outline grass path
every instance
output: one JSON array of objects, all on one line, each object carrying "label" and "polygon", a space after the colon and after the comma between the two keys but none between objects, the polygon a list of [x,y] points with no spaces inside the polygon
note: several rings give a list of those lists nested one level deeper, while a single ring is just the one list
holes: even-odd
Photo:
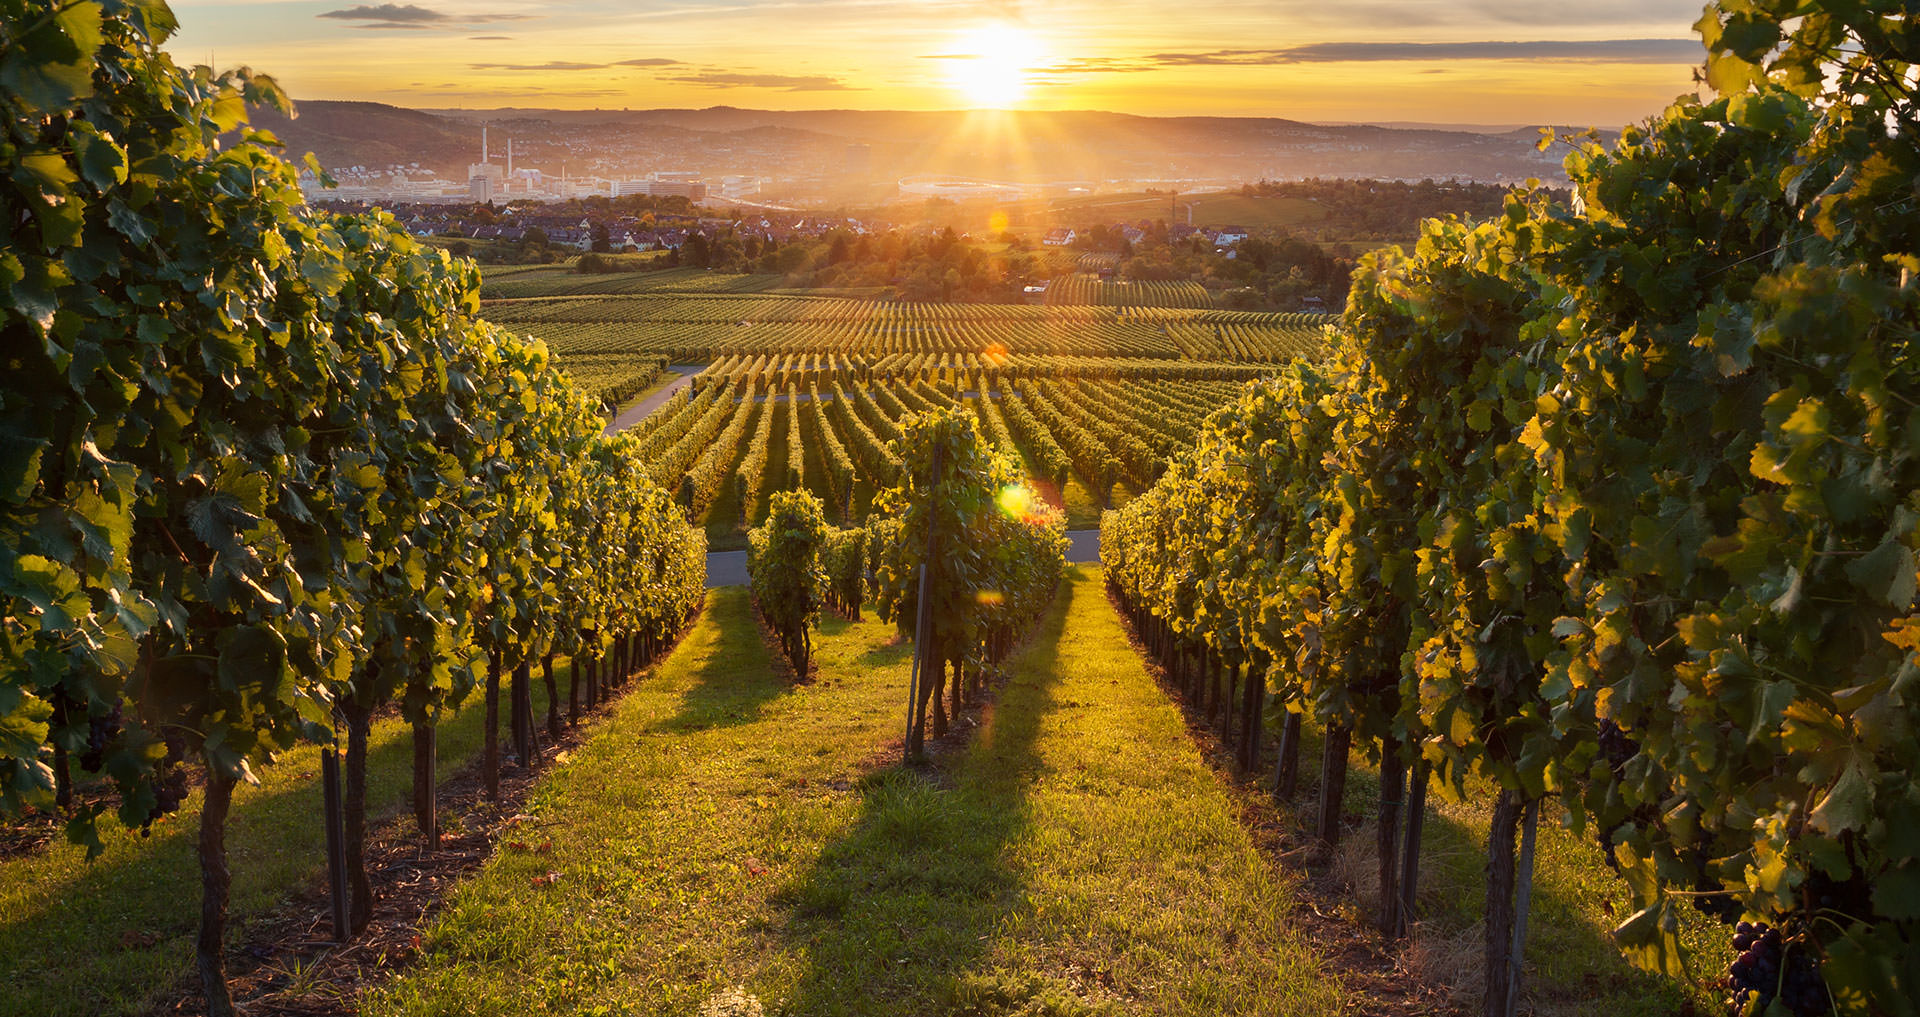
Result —
[{"label": "grass path", "polygon": [[460,892],[425,938],[425,962],[366,1002],[369,1014],[694,1014],[715,994],[740,985],[775,1014],[1328,1014],[1341,1010],[1342,990],[1289,928],[1290,886],[1254,849],[1225,790],[1186,736],[1180,715],[1132,654],[1093,569],[1077,569],[968,745],[928,773],[891,765],[904,705],[909,651],[880,623],[827,621],[816,639],[820,680],[797,688],[775,678],[740,589],[718,590],[689,638],[536,793],[518,839]]}]

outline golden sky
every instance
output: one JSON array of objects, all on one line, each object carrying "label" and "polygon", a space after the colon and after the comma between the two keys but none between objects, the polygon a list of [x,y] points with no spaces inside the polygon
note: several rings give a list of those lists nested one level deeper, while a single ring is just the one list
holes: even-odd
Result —
[{"label": "golden sky", "polygon": [[1691,87],[1690,69],[1701,53],[1689,26],[1699,15],[1700,0],[1396,0],[1187,0],[1159,4],[1136,0],[713,0],[428,0],[382,3],[174,0],[183,30],[167,48],[183,61],[247,66],[274,75],[296,98],[377,100],[412,107],[650,108],[725,105],[773,109],[1099,109],[1153,115],[1271,116],[1314,121],[1617,125],[1646,117]]}]

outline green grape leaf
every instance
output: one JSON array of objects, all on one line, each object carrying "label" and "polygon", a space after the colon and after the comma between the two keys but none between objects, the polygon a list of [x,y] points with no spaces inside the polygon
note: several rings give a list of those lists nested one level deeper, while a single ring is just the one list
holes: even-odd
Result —
[{"label": "green grape leaf", "polygon": [[1858,754],[1850,753],[1840,777],[1807,818],[1811,826],[1831,836],[1865,827],[1872,818],[1872,787],[1865,771],[1872,763],[1862,761]]},{"label": "green grape leaf", "polygon": [[1916,593],[1916,559],[1911,549],[1896,540],[1887,540],[1871,551],[1851,561],[1845,571],[1849,579],[1866,594],[1899,610],[1908,610],[1913,604]]},{"label": "green grape leaf", "polygon": [[1660,973],[1676,978],[1686,977],[1683,948],[1679,938],[1678,920],[1669,900],[1663,898],[1637,912],[1613,930],[1613,937],[1629,961],[1641,969]]},{"label": "green grape leaf", "polygon": [[26,108],[53,112],[92,94],[93,56],[103,43],[101,6],[93,1],[63,4],[54,16],[0,50],[0,88],[15,95]]},{"label": "green grape leaf", "polygon": [[1781,39],[1781,26],[1777,21],[1741,12],[1732,15],[1724,22],[1715,48],[1732,54],[1743,61],[1758,63]]},{"label": "green grape leaf", "polygon": [[48,443],[43,439],[33,438],[8,429],[0,431],[0,496],[17,503],[25,502],[39,483],[41,457]]},{"label": "green grape leaf", "polygon": [[48,731],[47,719],[53,714],[51,705],[20,686],[11,684],[0,684],[0,758],[10,758],[16,760],[29,760],[36,757],[39,745],[45,741]]},{"label": "green grape leaf", "polygon": [[125,150],[108,138],[101,136],[95,128],[84,131],[70,129],[70,134],[81,169],[81,175],[98,188],[105,190],[116,184],[125,183],[128,177],[128,164]]},{"label": "green grape leaf", "polygon": [[265,626],[251,625],[224,629],[219,636],[218,674],[222,686],[230,691],[257,688],[270,690],[278,685],[286,659],[284,643],[277,634]]},{"label": "green grape leaf", "polygon": [[1875,911],[1880,915],[1895,921],[1911,921],[1920,918],[1920,863],[1910,862],[1904,865],[1881,872],[1874,880],[1872,896]]}]

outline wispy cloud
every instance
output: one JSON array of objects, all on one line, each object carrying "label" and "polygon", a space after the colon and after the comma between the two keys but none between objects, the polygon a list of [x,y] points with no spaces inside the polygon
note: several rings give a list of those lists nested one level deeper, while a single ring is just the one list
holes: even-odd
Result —
[{"label": "wispy cloud", "polygon": [[1672,38],[1668,39],[1494,41],[1433,43],[1381,42],[1327,42],[1275,48],[1156,53],[1141,59],[1154,66],[1263,65],[1338,62],[1501,60],[1562,60],[1586,62],[1649,63],[1694,62],[1704,54],[1696,39]]},{"label": "wispy cloud", "polygon": [[[1571,61],[1575,63],[1692,63],[1701,57],[1700,41],[1692,38],[1603,38],[1580,43],[1575,40],[1537,40],[1533,42],[1307,42],[1298,46],[1276,46],[1254,50],[1200,50],[1121,58],[1109,56],[1064,59],[1032,70],[1043,75],[1125,75],[1173,67],[1270,67],[1292,63],[1374,63],[1393,60],[1402,63],[1431,63],[1469,59],[1520,59],[1524,61]],[[965,54],[925,54],[924,59],[973,59]]]},{"label": "wispy cloud", "polygon": [[418,30],[444,26],[463,26],[498,22],[529,20],[529,15],[509,14],[450,14],[410,4],[383,3],[378,5],[360,5],[318,13],[317,18],[355,22],[358,28]]},{"label": "wispy cloud", "polygon": [[318,13],[318,18],[400,24],[414,24],[443,22],[448,19],[445,14],[410,4],[401,5],[388,3],[376,6],[364,5]]},{"label": "wispy cloud", "polygon": [[475,70],[514,71],[572,71],[605,70],[623,67],[660,67],[682,65],[681,61],[665,58],[637,58],[610,62],[590,62],[552,61],[538,64],[493,62],[473,63],[467,66]]},{"label": "wispy cloud", "polygon": [[[1155,53],[1138,57],[1092,57],[1072,58],[1033,68],[1033,73],[1051,75],[1138,73],[1170,67],[1221,66],[1260,66],[1344,62],[1445,62],[1475,60],[1561,61],[1651,64],[1690,63],[1700,59],[1702,51],[1698,40],[1674,38],[1585,41],[1493,41],[1446,43],[1330,42],[1281,47]],[[963,53],[922,54],[926,60],[974,60],[977,56]]]},{"label": "wispy cloud", "polygon": [[1463,5],[1450,5],[1456,18],[1465,17],[1516,24],[1529,24],[1565,27],[1577,24],[1647,24],[1665,21],[1678,23],[1698,17],[1700,5],[1692,0],[1610,0],[1602,5],[1587,0],[1532,0],[1526,3],[1514,3],[1509,0],[1475,0]]},{"label": "wispy cloud", "polygon": [[1039,73],[1048,74],[1136,73],[1157,69],[1157,64],[1121,58],[1098,57],[1070,59],[1034,69]]},{"label": "wispy cloud", "polygon": [[758,73],[704,72],[662,79],[671,82],[713,87],[774,89],[793,92],[812,91],[848,91],[865,90],[847,84],[839,78],[823,76],[802,76]]},{"label": "wispy cloud", "polygon": [[[1236,6],[1261,11],[1261,16],[1279,24],[1312,29],[1314,35],[1361,34],[1374,30],[1403,34],[1410,28],[1460,29],[1468,26],[1529,25],[1564,33],[1591,28],[1594,34],[1610,28],[1621,34],[1653,25],[1669,25],[1680,29],[1699,17],[1699,0],[1525,0],[1345,0],[1341,3],[1328,3],[1323,0],[1261,0]],[[1194,0],[1188,5],[1195,16],[1205,18],[1210,11],[1226,10],[1226,5]]]},{"label": "wispy cloud", "polygon": [[610,65],[598,63],[586,63],[559,61],[552,61],[547,63],[533,64],[490,63],[475,63],[468,65],[475,70],[540,71],[564,71],[605,69]]}]

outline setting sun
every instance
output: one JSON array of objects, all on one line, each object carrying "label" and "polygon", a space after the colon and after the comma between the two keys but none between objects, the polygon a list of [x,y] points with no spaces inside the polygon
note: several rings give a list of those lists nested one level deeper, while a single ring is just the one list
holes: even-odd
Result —
[{"label": "setting sun", "polygon": [[949,76],[951,86],[977,107],[1004,108],[1015,106],[1024,98],[1030,84],[1030,76],[1042,56],[1042,47],[1031,32],[1013,25],[996,23],[975,30],[961,37],[954,48]]}]

